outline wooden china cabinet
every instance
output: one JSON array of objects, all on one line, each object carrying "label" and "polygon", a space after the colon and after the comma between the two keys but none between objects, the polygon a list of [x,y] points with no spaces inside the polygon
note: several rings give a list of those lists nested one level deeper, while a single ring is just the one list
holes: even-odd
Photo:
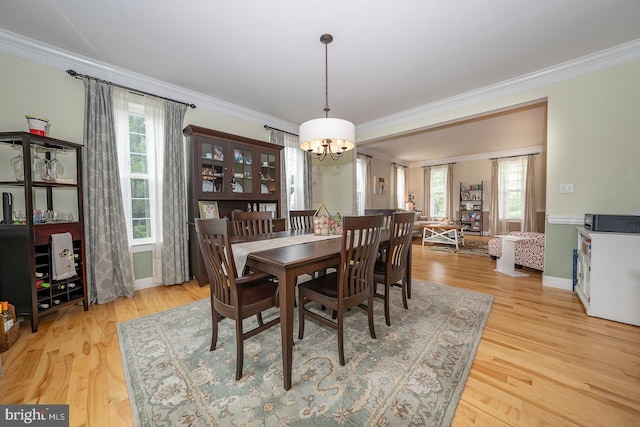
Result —
[{"label": "wooden china cabinet", "polygon": [[231,218],[231,211],[238,209],[243,211],[252,210],[274,210],[274,218],[278,216],[281,206],[280,193],[280,159],[282,146],[201,127],[189,125],[182,131],[186,138],[189,237],[190,243],[190,269],[192,276],[197,279],[200,285],[209,283],[198,245],[194,219],[201,217],[201,206],[213,212],[212,203],[216,204],[219,218]]}]

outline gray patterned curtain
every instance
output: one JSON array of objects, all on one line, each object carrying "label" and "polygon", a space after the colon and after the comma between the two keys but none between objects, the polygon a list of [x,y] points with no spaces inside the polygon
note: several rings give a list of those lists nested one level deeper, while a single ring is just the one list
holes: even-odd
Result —
[{"label": "gray patterned curtain", "polygon": [[189,270],[188,247],[187,201],[186,194],[183,135],[182,131],[184,116],[188,106],[165,99],[164,104],[165,115],[163,175],[162,192],[162,282],[166,285],[183,283],[190,279]]},{"label": "gray patterned curtain", "polygon": [[105,303],[122,296],[132,297],[134,293],[134,281],[132,261],[129,250],[119,177],[114,118],[111,97],[111,86],[85,78],[85,110],[83,179],[85,183],[84,196],[85,233],[87,265],[87,283],[91,302]]}]

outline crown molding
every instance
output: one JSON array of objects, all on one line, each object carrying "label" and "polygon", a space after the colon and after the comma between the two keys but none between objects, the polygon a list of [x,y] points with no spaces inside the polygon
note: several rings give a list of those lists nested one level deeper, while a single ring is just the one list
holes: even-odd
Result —
[{"label": "crown molding", "polygon": [[[8,54],[62,70],[73,69],[79,73],[91,75],[98,78],[177,100],[182,100],[218,113],[263,125],[267,123],[271,126],[294,133],[298,133],[298,124],[287,121],[209,96],[82,56],[5,30],[0,28],[0,52]],[[368,134],[463,107],[506,96],[640,59],[640,38],[632,41],[586,56],[512,79],[454,96],[358,125],[355,134]]]},{"label": "crown molding", "polygon": [[209,96],[136,73],[79,55],[5,30],[0,28],[0,52],[8,54],[65,71],[69,69],[101,79],[161,96],[195,104],[199,107],[229,116],[257,123],[262,126],[266,123],[277,128],[295,133],[298,133],[298,124],[287,121]]},{"label": "crown molding", "polygon": [[373,133],[390,128],[400,126],[404,123],[412,122],[442,113],[537,88],[640,59],[640,38],[632,41],[547,68],[498,83],[447,98],[428,104],[358,125],[356,129],[356,135]]}]

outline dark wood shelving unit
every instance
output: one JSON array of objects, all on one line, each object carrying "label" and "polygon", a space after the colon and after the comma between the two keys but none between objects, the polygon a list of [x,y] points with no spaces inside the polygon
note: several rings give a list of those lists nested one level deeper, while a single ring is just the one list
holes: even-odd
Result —
[{"label": "dark wood shelving unit", "polygon": [[[7,300],[15,306],[17,316],[30,317],[32,331],[37,332],[41,316],[51,313],[69,305],[82,304],[85,311],[89,308],[86,277],[82,188],[82,145],[70,142],[24,132],[1,132],[0,143],[5,147],[9,145],[20,149],[23,160],[23,179],[11,181],[3,178],[0,182],[1,191],[12,193],[14,201],[19,200],[19,205],[24,207],[24,219],[23,223],[0,224],[0,236],[2,240],[0,247],[0,300]],[[75,164],[73,182],[42,181],[38,174],[31,170],[33,151],[44,154],[46,161],[51,160],[51,153],[63,151],[75,155]],[[51,252],[51,236],[56,233],[71,233],[76,276],[62,280],[54,280],[52,271],[55,254]],[[74,219],[52,219],[44,223],[36,223],[33,214],[35,210],[46,211],[60,210],[60,203],[74,203],[74,207],[66,206],[71,211],[75,211]],[[64,197],[56,192],[63,190],[67,193]],[[48,283],[50,287],[42,287],[42,283]]]}]

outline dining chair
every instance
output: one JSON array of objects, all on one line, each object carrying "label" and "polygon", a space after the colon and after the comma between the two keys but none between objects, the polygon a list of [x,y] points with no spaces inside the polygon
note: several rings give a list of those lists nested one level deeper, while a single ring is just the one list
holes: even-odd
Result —
[{"label": "dining chair", "polygon": [[[337,330],[339,358],[340,365],[345,366],[344,351],[344,319],[345,311],[367,301],[368,324],[371,337],[376,338],[373,320],[373,274],[376,255],[378,248],[383,219],[381,214],[380,215],[362,216],[345,217],[343,221],[343,227],[340,262],[335,272],[315,278],[299,285],[299,331],[298,338],[302,339],[304,335],[304,318],[308,316]],[[312,301],[333,310],[337,313],[335,322],[319,312],[310,310],[305,306]]]},{"label": "dining chair", "polygon": [[[236,380],[242,378],[244,346],[245,340],[281,322],[279,317],[263,323],[262,312],[270,308],[278,306],[278,284],[272,281],[267,273],[259,272],[254,272],[246,276],[238,277],[229,238],[226,219],[195,219],[195,226],[202,255],[209,279],[210,289],[212,324],[212,338],[210,351],[215,350],[217,344],[219,315],[234,320],[236,329]],[[243,332],[243,320],[254,315],[257,317],[258,326],[248,331]]]},{"label": "dining chair", "polygon": [[365,215],[371,215],[382,214],[383,216],[383,229],[389,229],[393,214],[397,211],[394,209],[365,209]]},{"label": "dining chair", "polygon": [[315,214],[315,210],[290,210],[289,213],[290,228],[293,230],[313,230],[314,226],[313,219]]},{"label": "dining chair", "polygon": [[234,211],[232,213],[232,220],[234,232],[236,236],[247,236],[268,233],[273,233],[273,212],[269,211],[254,212]]},{"label": "dining chair", "polygon": [[[384,299],[384,303],[385,319],[387,326],[390,326],[390,290],[392,286],[400,286],[402,289],[402,295],[404,308],[408,310],[408,304],[407,300],[409,283],[408,285],[406,278],[406,270],[408,267],[408,255],[412,237],[415,216],[414,212],[402,213],[395,212],[392,217],[388,247],[383,252],[383,256],[375,261],[374,276],[375,283],[373,287],[373,293],[375,297]],[[378,292],[377,285],[381,283],[384,287],[384,294]],[[397,283],[401,280],[401,284]]]}]

